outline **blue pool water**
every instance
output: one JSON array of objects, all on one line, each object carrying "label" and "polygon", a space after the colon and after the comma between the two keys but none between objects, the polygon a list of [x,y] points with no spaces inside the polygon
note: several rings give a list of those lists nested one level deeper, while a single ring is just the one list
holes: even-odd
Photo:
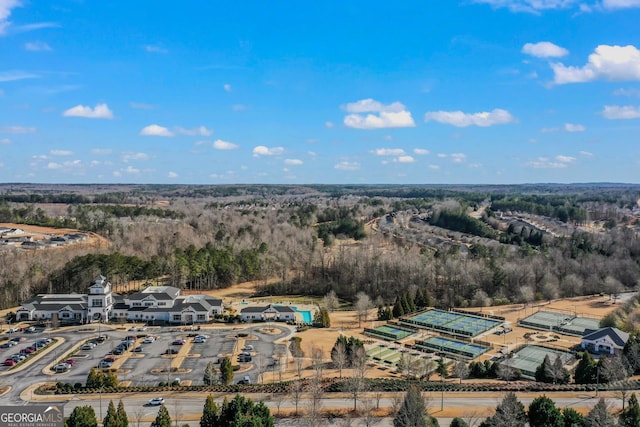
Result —
[{"label": "blue pool water", "polygon": [[311,311],[305,310],[298,310],[296,306],[291,306],[292,309],[298,313],[300,313],[302,317],[302,322],[305,323],[312,323],[313,321]]}]

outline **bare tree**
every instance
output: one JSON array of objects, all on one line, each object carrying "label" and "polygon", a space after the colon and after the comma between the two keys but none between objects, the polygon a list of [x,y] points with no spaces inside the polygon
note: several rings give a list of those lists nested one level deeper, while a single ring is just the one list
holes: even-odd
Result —
[{"label": "bare tree", "polygon": [[336,344],[332,350],[331,355],[332,361],[335,368],[339,370],[339,377],[342,378],[342,373],[343,369],[347,366],[348,362],[348,357],[347,350],[346,346],[342,340],[338,340]]},{"label": "bare tree", "polygon": [[273,397],[272,397],[277,410],[276,415],[276,416],[280,417],[280,409],[282,405],[284,402],[286,396],[282,393],[274,393]]},{"label": "bare tree", "polygon": [[296,357],[295,360],[297,376],[298,376],[298,379],[301,379],[303,370],[304,358],[302,357]]},{"label": "bare tree", "polygon": [[361,405],[360,404],[361,410],[360,409],[361,418],[361,422],[365,427],[369,427],[373,426],[381,421],[380,417],[377,416],[375,412],[376,408],[376,404],[372,398],[367,396],[360,399]]},{"label": "bare tree", "polygon": [[335,292],[335,291],[332,290],[323,297],[321,305],[325,307],[329,312],[331,312],[335,310],[339,307],[339,300]]},{"label": "bare tree", "polygon": [[299,404],[301,399],[303,388],[303,386],[302,381],[295,381],[292,385],[291,391],[291,395],[290,393],[292,403],[294,403],[295,407],[295,416],[298,416],[298,412]]},{"label": "bare tree", "polygon": [[368,311],[374,306],[371,299],[366,293],[362,292],[358,292],[356,295],[355,310],[356,308],[358,319],[359,324],[358,328],[362,327],[362,322],[367,320]]},{"label": "bare tree", "polygon": [[454,376],[460,379],[460,383],[462,383],[462,380],[466,378],[469,374],[469,370],[466,362],[462,360],[459,360],[454,364],[452,372]]},{"label": "bare tree", "polygon": [[317,426],[322,417],[321,415],[322,405],[322,400],[324,392],[322,387],[321,376],[316,375],[311,379],[310,386],[311,390],[310,397],[308,403],[306,418],[309,422],[310,427]]},{"label": "bare tree", "polygon": [[324,357],[323,350],[318,347],[313,347],[311,352],[312,362],[313,367],[315,371],[315,376],[321,378],[324,366]]},{"label": "bare tree", "polygon": [[138,405],[134,411],[133,416],[136,422],[136,427],[139,427],[145,412],[145,407],[143,406]]},{"label": "bare tree", "polygon": [[357,412],[357,404],[360,393],[364,391],[366,384],[366,380],[365,380],[367,368],[367,357],[366,353],[362,347],[357,347],[356,352],[353,357],[352,362],[352,375],[348,382],[348,388],[353,398],[354,406],[353,410]]}]

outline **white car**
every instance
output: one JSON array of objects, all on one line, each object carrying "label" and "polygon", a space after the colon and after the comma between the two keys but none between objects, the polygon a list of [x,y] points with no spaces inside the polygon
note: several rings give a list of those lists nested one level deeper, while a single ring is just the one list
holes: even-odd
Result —
[{"label": "white car", "polygon": [[197,336],[199,337],[195,337],[193,342],[196,343],[206,343],[206,338],[201,336]]},{"label": "white car", "polygon": [[248,352],[250,351],[254,351],[254,349],[253,345],[245,345],[242,349],[242,351]]},{"label": "white car", "polygon": [[158,406],[164,404],[164,398],[160,397],[156,397],[158,398],[154,398],[148,401],[148,405],[153,406]]},{"label": "white car", "polygon": [[149,344],[154,342],[155,340],[155,338],[150,336],[148,337],[147,337],[141,342],[144,344]]}]

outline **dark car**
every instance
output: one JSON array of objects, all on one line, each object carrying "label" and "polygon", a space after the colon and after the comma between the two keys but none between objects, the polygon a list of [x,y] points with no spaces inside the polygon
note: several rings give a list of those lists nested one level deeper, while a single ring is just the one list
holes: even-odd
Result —
[{"label": "dark car", "polygon": [[165,354],[177,354],[178,352],[178,350],[174,349],[170,349],[172,348],[165,350]]}]

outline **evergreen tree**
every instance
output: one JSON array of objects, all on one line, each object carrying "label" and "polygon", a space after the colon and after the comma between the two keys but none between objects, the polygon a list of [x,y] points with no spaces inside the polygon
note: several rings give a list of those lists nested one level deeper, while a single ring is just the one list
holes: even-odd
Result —
[{"label": "evergreen tree", "polygon": [[536,368],[535,375],[535,380],[539,382],[551,382],[547,380],[546,372],[548,372],[551,368],[551,364],[550,360],[549,355],[545,355],[543,362]]},{"label": "evergreen tree", "polygon": [[541,396],[534,399],[530,405],[528,413],[530,427],[564,427],[564,420],[560,411],[552,400],[545,396]]},{"label": "evergreen tree", "polygon": [[453,419],[450,425],[450,427],[469,427],[469,426],[465,421],[458,417],[457,417]]},{"label": "evergreen tree", "polygon": [[407,293],[402,293],[401,298],[401,304],[404,314],[409,314],[411,311],[410,307],[408,302]]},{"label": "evergreen tree", "polygon": [[117,410],[118,427],[128,427],[129,423],[127,414],[123,403],[120,399]]},{"label": "evergreen tree", "polygon": [[106,414],[103,420],[103,427],[118,427],[117,413],[116,408],[112,400],[109,403]]},{"label": "evergreen tree", "polygon": [[409,309],[409,312],[415,312],[416,310],[416,305],[414,299],[414,298],[410,292],[407,292],[407,301]]},{"label": "evergreen tree", "polygon": [[219,411],[218,407],[215,402],[212,395],[208,395],[206,399],[204,407],[202,416],[200,422],[200,427],[219,427],[219,422],[218,418],[219,416]]},{"label": "evergreen tree", "polygon": [[152,422],[150,427],[171,427],[171,418],[167,409],[163,403],[159,409],[158,413],[154,421]]},{"label": "evergreen tree", "polygon": [[562,410],[562,414],[564,421],[564,427],[584,427],[584,417],[579,413],[575,410],[571,408],[565,408]]},{"label": "evergreen tree", "polygon": [[481,425],[483,427],[525,427],[528,420],[523,404],[519,402],[516,396],[513,392],[509,392],[497,407],[494,415],[486,419]]},{"label": "evergreen tree", "polygon": [[392,312],[394,318],[398,318],[404,315],[406,313],[405,312],[402,306],[401,299],[400,297],[397,297],[393,307]]},{"label": "evergreen tree", "polygon": [[68,419],[65,424],[66,427],[97,427],[98,425],[95,412],[93,407],[87,405],[85,406],[79,406],[74,408]]},{"label": "evergreen tree", "polygon": [[596,382],[596,364],[593,358],[588,351],[582,352],[582,356],[576,368],[574,375],[574,379],[576,384],[592,384]]},{"label": "evergreen tree", "polygon": [[640,426],[640,405],[636,397],[635,393],[633,393],[629,399],[627,408],[623,410],[621,414],[619,419],[621,427],[636,427]]},{"label": "evergreen tree", "polygon": [[104,376],[103,372],[93,368],[89,372],[86,382],[86,388],[98,388],[103,386],[104,380]]},{"label": "evergreen tree", "polygon": [[220,380],[222,384],[227,385],[233,380],[233,368],[231,360],[227,357],[222,359],[220,366]]},{"label": "evergreen tree", "polygon": [[584,423],[585,427],[616,427],[616,421],[612,414],[610,413],[606,404],[605,400],[601,398],[585,418]]},{"label": "evergreen tree", "polygon": [[426,303],[424,294],[422,290],[422,288],[418,288],[416,292],[415,299],[415,304],[417,309],[421,309],[426,307]]},{"label": "evergreen tree", "polygon": [[256,405],[253,401],[240,395],[236,395],[231,401],[225,399],[219,412],[218,422],[217,426],[224,427],[274,427],[274,419],[267,406],[261,402]]},{"label": "evergreen tree", "polygon": [[393,422],[394,427],[433,427],[435,419],[428,414],[426,408],[420,389],[414,386],[410,386],[406,393],[405,398],[401,407],[394,419]]}]

